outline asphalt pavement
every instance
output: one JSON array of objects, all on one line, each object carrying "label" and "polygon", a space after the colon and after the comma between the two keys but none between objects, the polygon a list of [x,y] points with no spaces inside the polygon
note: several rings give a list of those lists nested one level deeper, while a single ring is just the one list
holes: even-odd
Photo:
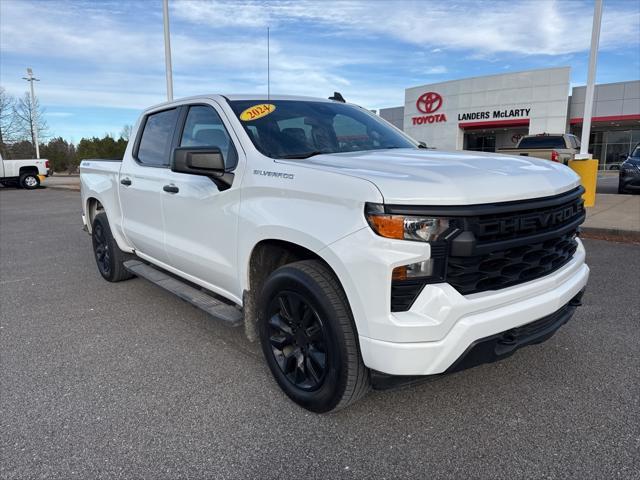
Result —
[{"label": "asphalt pavement", "polygon": [[0,188],[0,479],[50,478],[71,479],[115,478],[190,479],[219,478],[507,478],[640,478],[640,246],[586,239],[592,275],[584,303],[572,320],[545,344],[525,348],[506,360],[450,375],[407,389],[373,393],[350,408],[331,415],[313,415],[290,402],[272,380],[257,345],[246,340],[241,329],[232,329],[139,278],[113,285],[102,280],[93,261],[90,238],[81,229],[79,193],[52,189],[29,191]]}]

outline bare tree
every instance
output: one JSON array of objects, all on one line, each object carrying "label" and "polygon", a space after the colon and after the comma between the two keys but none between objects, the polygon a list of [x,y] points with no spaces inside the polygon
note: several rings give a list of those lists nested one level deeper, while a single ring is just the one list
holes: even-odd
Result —
[{"label": "bare tree", "polygon": [[44,111],[40,106],[36,96],[34,103],[32,104],[30,95],[26,92],[24,96],[17,101],[15,109],[15,114],[18,126],[18,134],[22,140],[30,140],[35,154],[35,134],[37,130],[39,140],[46,138],[46,134],[48,130],[48,126],[44,117]]},{"label": "bare tree", "polygon": [[122,129],[119,137],[127,141],[131,138],[130,137],[132,130],[132,125],[128,124],[125,124]]},{"label": "bare tree", "polygon": [[15,97],[7,93],[3,87],[0,87],[0,151],[5,159],[8,155],[8,151],[7,146],[15,141],[19,129],[16,121],[15,110]]}]

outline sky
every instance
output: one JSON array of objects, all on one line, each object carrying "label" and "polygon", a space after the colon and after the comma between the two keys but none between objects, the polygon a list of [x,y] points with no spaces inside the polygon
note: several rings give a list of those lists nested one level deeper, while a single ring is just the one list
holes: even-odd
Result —
[{"label": "sky", "polygon": [[[349,101],[374,109],[402,105],[406,87],[469,77],[559,66],[571,66],[571,86],[586,84],[594,0],[431,0],[275,1],[169,0],[175,98],[206,93],[262,93],[267,91],[267,52],[266,29],[270,29],[271,93],[327,97],[337,90]],[[162,12],[162,0],[112,1],[0,0],[0,85],[17,97],[29,88],[23,77],[28,66],[41,81],[34,84],[49,127],[49,136],[60,136],[77,143],[82,137],[118,135],[125,124],[134,124],[141,110],[166,100]],[[600,83],[640,79],[640,0],[605,0],[596,82]]]}]

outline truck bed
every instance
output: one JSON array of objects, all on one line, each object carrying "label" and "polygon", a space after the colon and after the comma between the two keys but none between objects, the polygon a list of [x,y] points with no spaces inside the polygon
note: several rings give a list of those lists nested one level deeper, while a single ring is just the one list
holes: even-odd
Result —
[{"label": "truck bed", "polygon": [[496,149],[496,153],[515,156],[527,156],[552,161],[552,152],[556,152],[558,158],[557,162],[565,164],[574,158],[574,151],[569,149],[557,149],[552,148],[538,149],[526,148],[522,149],[518,148],[502,148]]},{"label": "truck bed", "polygon": [[80,168],[80,177],[81,191],[87,192],[91,191],[100,193],[100,197],[103,204],[109,204],[110,210],[114,215],[120,215],[120,211],[118,197],[118,186],[120,169],[122,164],[121,160],[99,159],[87,159],[81,161]]}]

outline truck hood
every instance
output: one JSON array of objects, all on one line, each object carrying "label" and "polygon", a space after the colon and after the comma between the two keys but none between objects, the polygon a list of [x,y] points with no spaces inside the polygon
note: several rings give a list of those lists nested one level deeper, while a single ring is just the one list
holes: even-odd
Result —
[{"label": "truck hood", "polygon": [[319,155],[295,162],[300,166],[327,169],[368,180],[376,185],[384,198],[385,203],[417,205],[464,205],[510,201],[550,196],[562,193],[579,185],[579,178],[569,167],[553,162],[527,157],[502,155],[489,153],[461,151],[453,152],[418,149],[389,149]]}]

